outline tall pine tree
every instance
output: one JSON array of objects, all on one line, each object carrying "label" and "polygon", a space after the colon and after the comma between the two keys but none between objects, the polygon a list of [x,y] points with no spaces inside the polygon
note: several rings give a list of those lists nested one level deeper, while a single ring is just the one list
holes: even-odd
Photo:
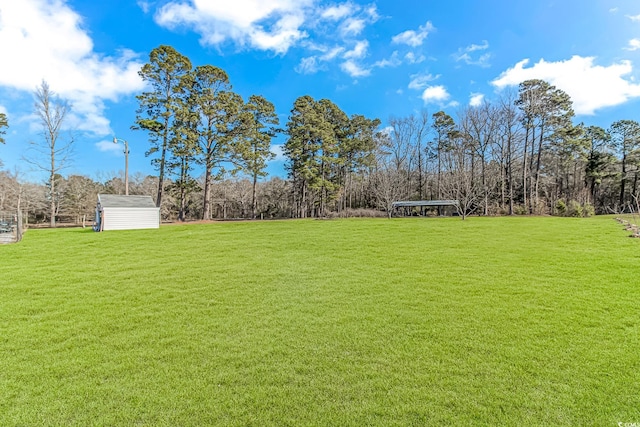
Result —
[{"label": "tall pine tree", "polygon": [[179,109],[178,100],[181,86],[184,82],[183,78],[192,68],[190,60],[170,46],[162,45],[151,51],[148,63],[143,66],[139,73],[140,77],[149,85],[150,90],[137,96],[139,104],[134,129],[143,129],[149,133],[151,148],[146,152],[147,156],[157,155],[157,158],[153,158],[152,163],[158,171],[158,186],[156,200],[156,204],[159,208],[162,203],[165,176],[167,171],[167,163],[171,141],[175,139],[177,131],[175,124],[175,113]]}]

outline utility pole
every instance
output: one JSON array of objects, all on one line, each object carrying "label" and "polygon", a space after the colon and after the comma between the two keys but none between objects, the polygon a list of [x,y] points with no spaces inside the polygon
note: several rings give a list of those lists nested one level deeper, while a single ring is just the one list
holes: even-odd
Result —
[{"label": "utility pole", "polygon": [[129,150],[127,141],[125,140],[114,137],[113,141],[115,145],[116,144],[120,141],[124,144],[125,166],[125,195],[129,195],[128,168],[128,158]]}]

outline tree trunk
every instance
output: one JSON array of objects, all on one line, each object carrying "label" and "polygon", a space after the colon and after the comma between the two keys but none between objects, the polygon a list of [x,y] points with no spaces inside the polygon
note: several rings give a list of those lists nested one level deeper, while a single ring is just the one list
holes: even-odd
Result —
[{"label": "tree trunk", "polygon": [[302,184],[301,193],[300,209],[300,213],[299,217],[302,218],[306,218],[307,208],[307,194],[305,182],[303,180]]},{"label": "tree trunk", "polygon": [[[50,199],[50,227],[56,227],[56,213],[55,190],[55,178],[54,167],[52,166],[52,171],[50,175],[50,192],[51,190]],[[52,153],[52,164],[53,166],[53,155]]]},{"label": "tree trunk", "polygon": [[504,153],[503,151],[501,161],[502,162],[500,169],[500,209],[503,210],[505,206],[506,200],[506,186],[507,168]]},{"label": "tree trunk", "polygon": [[208,162],[205,167],[204,186],[203,214],[203,220],[207,220],[211,219],[211,167]]},{"label": "tree trunk", "polygon": [[486,183],[486,173],[485,166],[484,153],[481,157],[481,174],[482,184],[484,196],[484,215],[488,217],[488,203],[489,205],[488,189]]},{"label": "tree trunk", "polygon": [[320,203],[318,217],[324,217],[325,213],[325,204],[326,202],[325,197],[327,192],[326,190],[325,171],[325,167],[324,159],[322,159],[321,162],[321,173],[322,185],[320,191]]},{"label": "tree trunk", "polygon": [[541,126],[538,147],[537,157],[536,161],[535,178],[535,199],[534,208],[537,214],[539,202],[539,181],[541,165],[541,155],[543,146],[544,134],[544,122]]},{"label": "tree trunk", "polygon": [[[156,202],[156,207],[161,207],[162,201],[164,184],[164,180],[166,161],[166,157],[168,145],[168,140],[169,136],[168,132],[169,124],[169,119],[167,116],[164,121],[163,141],[160,160],[159,171],[159,178],[157,195]],[[168,100],[170,95],[167,92],[167,98]]]},{"label": "tree trunk", "polygon": [[626,177],[626,153],[623,153],[622,162],[621,188],[620,189],[619,203],[622,210],[624,210],[624,206]]},{"label": "tree trunk", "polygon": [[184,157],[181,162],[180,181],[180,201],[178,219],[183,222],[185,221],[186,212],[186,189],[188,173],[187,166],[188,168],[188,160]]},{"label": "tree trunk", "polygon": [[257,180],[257,174],[255,173],[253,174],[252,189],[252,219],[256,219],[257,215],[257,200],[256,196]]},{"label": "tree trunk", "polygon": [[536,134],[535,132],[536,128],[534,127],[532,132],[530,161],[529,164],[529,213],[533,215],[534,207],[533,203],[534,197],[534,188],[535,176],[534,171],[535,157],[534,159],[536,140]]},{"label": "tree trunk", "polygon": [[442,169],[441,162],[441,151],[439,146],[439,142],[438,141],[437,156],[438,157],[437,164],[437,182],[436,195],[438,200],[442,199],[441,198],[441,167]]},{"label": "tree trunk", "polygon": [[524,145],[523,158],[523,206],[526,210],[527,202],[527,153],[528,141],[530,132],[529,128],[529,124],[527,124],[525,135]]},{"label": "tree trunk", "polygon": [[186,198],[184,186],[181,186],[180,191],[180,203],[179,207],[178,220],[182,222],[186,221],[185,220],[185,205],[186,207],[185,198]]},{"label": "tree trunk", "polygon": [[420,144],[418,147],[418,185],[419,199],[423,201],[423,179],[422,160],[421,152],[422,150]]},{"label": "tree trunk", "polygon": [[21,189],[18,195],[17,208],[17,219],[16,240],[18,242],[22,240],[23,231],[23,226],[22,222],[23,222],[21,207]]},{"label": "tree trunk", "polygon": [[165,158],[166,156],[166,146],[163,146],[160,162],[159,171],[159,177],[157,193],[156,202],[156,207],[161,207],[162,201],[164,181]]}]

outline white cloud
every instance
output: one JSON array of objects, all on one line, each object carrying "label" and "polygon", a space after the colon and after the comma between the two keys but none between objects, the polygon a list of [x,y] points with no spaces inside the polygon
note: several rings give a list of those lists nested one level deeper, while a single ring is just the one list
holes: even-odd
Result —
[{"label": "white cloud", "polygon": [[273,144],[272,146],[271,144],[271,149],[270,151],[276,156],[271,161],[277,162],[281,162],[286,160],[286,157],[283,150],[284,146],[281,144]]},{"label": "white cloud", "polygon": [[220,47],[224,43],[232,43],[240,48],[261,50],[284,54],[292,47],[299,47],[309,53],[294,67],[297,73],[310,74],[327,69],[330,63],[337,65],[349,75],[359,77],[371,74],[371,67],[366,68],[358,62],[368,55],[369,42],[365,40],[355,40],[354,36],[361,34],[368,25],[376,22],[379,18],[375,5],[362,6],[352,1],[321,5],[319,0],[236,0],[230,3],[217,0],[168,0],[165,4],[156,11],[154,18],[159,25],[172,30],[182,27],[200,34],[200,44]]},{"label": "white cloud", "polygon": [[361,40],[363,41],[358,41],[353,49],[348,51],[344,53],[342,57],[345,59],[351,59],[362,58],[366,55],[369,44],[367,40]]},{"label": "white cloud", "polygon": [[424,55],[421,54],[417,56],[412,52],[408,52],[405,56],[405,60],[409,63],[411,64],[415,64],[423,62],[426,59]]},{"label": "white cloud", "polygon": [[632,78],[627,79],[623,78],[633,72],[631,61],[623,61],[607,66],[594,65],[594,57],[586,57],[574,56],[569,60],[554,62],[547,62],[543,60],[528,68],[524,67],[530,62],[527,58],[519,62],[513,67],[505,71],[491,83],[497,87],[516,86],[523,81],[531,79],[542,79],[564,91],[573,99],[575,113],[591,115],[598,109],[622,104],[633,98],[640,98],[640,84],[634,84]]},{"label": "white cloud", "polygon": [[627,15],[627,17],[633,21],[638,22],[640,22],[640,14],[638,15],[633,16]]},{"label": "white cloud", "polygon": [[372,22],[376,22],[379,18],[380,17],[378,13],[377,12],[377,8],[375,4],[371,4],[366,8],[364,10],[365,15],[367,16],[371,23]]},{"label": "white cloud", "polygon": [[410,76],[411,80],[408,86],[409,89],[419,90],[423,89],[427,87],[428,83],[437,79],[441,76],[437,75],[435,76],[431,74],[415,74]]},{"label": "white cloud", "polygon": [[260,28],[255,29],[251,35],[252,44],[256,47],[262,50],[272,50],[277,53],[286,53],[289,47],[295,44],[298,40],[307,36],[306,33],[299,31],[298,28],[303,22],[301,17],[292,15],[281,18],[274,26],[272,32],[266,31]]},{"label": "white cloud", "polygon": [[339,5],[329,7],[321,13],[322,18],[333,20],[339,20],[343,18],[352,14],[354,10],[354,5],[347,3]]},{"label": "white cloud", "polygon": [[138,0],[137,3],[137,4],[145,14],[149,12],[150,8],[150,3],[147,1],[142,0]]},{"label": "white cloud", "polygon": [[490,67],[489,60],[491,57],[491,53],[487,53],[482,55],[476,60],[472,60],[471,62],[466,62],[470,65],[478,65],[482,67]]},{"label": "white cloud", "polygon": [[374,63],[374,66],[379,68],[392,67],[396,67],[402,64],[402,62],[398,55],[398,51],[394,51],[389,59],[385,59],[378,61]]},{"label": "white cloud", "polygon": [[640,49],[640,39],[636,38],[629,40],[628,45],[628,47],[624,48],[625,50],[634,51]]},{"label": "white cloud", "polygon": [[387,136],[391,136],[394,131],[394,128],[391,126],[389,125],[380,130],[381,133]]},{"label": "white cloud", "polygon": [[337,57],[344,52],[345,49],[342,47],[334,47],[334,48],[327,50],[325,54],[320,57],[323,61],[329,61]]},{"label": "white cloud", "polygon": [[[313,74],[319,71],[326,70],[329,62],[334,60],[339,57],[347,60],[357,59],[366,55],[368,43],[366,40],[355,44],[352,50],[346,52],[344,47],[338,46],[330,48],[326,46],[314,44],[306,44],[307,48],[320,52],[321,54],[303,58],[295,68],[295,71],[302,74]],[[355,70],[352,65],[347,65],[348,69]],[[341,68],[345,70],[344,64]]]},{"label": "white cloud", "polygon": [[467,52],[472,52],[480,50],[485,50],[489,48],[489,44],[487,40],[483,40],[482,44],[478,45],[479,44],[472,44],[465,48],[466,53]]},{"label": "white cloud", "polygon": [[295,67],[295,71],[302,74],[313,74],[317,72],[320,68],[318,63],[318,59],[315,55],[310,57],[307,57],[302,59],[299,64]]},{"label": "white cloud", "polygon": [[488,49],[489,45],[488,41],[483,40],[482,44],[472,44],[464,48],[460,48],[457,53],[453,55],[457,62],[462,61],[469,65],[477,65],[483,67],[487,67],[491,65],[488,62],[491,56],[491,53],[485,53],[476,58],[471,54],[478,51],[484,51]]},{"label": "white cloud", "polygon": [[396,35],[392,37],[392,42],[398,44],[406,44],[413,47],[421,46],[426,38],[430,32],[434,32],[435,28],[429,20],[425,25],[419,27],[418,31],[412,30],[408,30]]},{"label": "white cloud", "polygon": [[98,150],[102,152],[115,153],[115,154],[120,153],[124,156],[122,144],[116,144],[111,140],[103,140],[94,144]]},{"label": "white cloud", "polygon": [[481,105],[484,99],[484,94],[480,93],[471,93],[470,98],[469,105],[473,107],[477,107]]},{"label": "white cloud", "polygon": [[366,24],[365,20],[358,18],[347,18],[340,27],[340,33],[344,36],[353,35],[357,35],[361,33],[364,29]]},{"label": "white cloud", "polygon": [[158,24],[171,30],[184,27],[199,34],[203,45],[218,46],[229,41],[242,48],[250,48],[284,54],[292,47],[303,44],[313,36],[324,37],[328,34],[343,37],[361,34],[367,24],[373,23],[379,18],[374,6],[365,7],[349,2],[323,7],[318,6],[319,0],[235,0],[231,2],[216,0],[170,0],[156,11],[154,18]]},{"label": "white cloud", "polygon": [[229,39],[241,46],[247,45],[262,50],[269,50],[283,54],[298,41],[307,37],[307,33],[301,30],[305,17],[305,12],[314,0],[273,0],[268,2],[260,0],[236,0],[232,2],[187,0],[184,2],[170,1],[157,11],[155,19],[158,24],[170,29],[185,26],[192,29],[201,35],[201,43],[208,45],[217,45]]},{"label": "white cloud", "polygon": [[450,98],[450,94],[449,94],[444,86],[439,85],[437,86],[430,86],[426,88],[423,92],[421,97],[425,104],[432,103],[441,103],[446,101]]},{"label": "white cloud", "polygon": [[18,1],[3,1],[0,16],[0,56],[4,64],[12,64],[1,68],[0,86],[32,93],[42,80],[46,80],[52,90],[72,104],[74,115],[70,116],[68,124],[82,130],[104,135],[110,133],[109,123],[104,114],[104,100],[116,100],[121,96],[140,91],[145,86],[137,73],[142,64],[132,51],[123,51],[116,57],[103,56],[93,51],[93,42],[82,26],[82,18],[62,0],[22,0]]},{"label": "white cloud", "polygon": [[343,37],[356,36],[362,33],[367,24],[375,23],[379,18],[375,5],[364,8],[358,5],[351,3],[346,3],[349,11],[340,17],[344,19],[340,24],[338,30],[338,34]]},{"label": "white cloud", "polygon": [[370,75],[371,70],[362,68],[361,66],[357,64],[352,60],[347,60],[341,64],[341,69],[352,77],[364,77]]}]

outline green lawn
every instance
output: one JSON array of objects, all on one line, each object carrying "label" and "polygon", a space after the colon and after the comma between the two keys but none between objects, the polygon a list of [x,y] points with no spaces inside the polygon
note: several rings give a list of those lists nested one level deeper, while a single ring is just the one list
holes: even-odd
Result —
[{"label": "green lawn", "polygon": [[29,231],[21,244],[0,246],[0,425],[155,425],[180,426],[219,425],[337,425],[527,425],[616,426],[620,423],[640,423],[640,239],[632,239],[612,217],[583,218],[515,218],[330,220],[251,222],[169,226],[156,230],[94,232],[78,229]]}]

